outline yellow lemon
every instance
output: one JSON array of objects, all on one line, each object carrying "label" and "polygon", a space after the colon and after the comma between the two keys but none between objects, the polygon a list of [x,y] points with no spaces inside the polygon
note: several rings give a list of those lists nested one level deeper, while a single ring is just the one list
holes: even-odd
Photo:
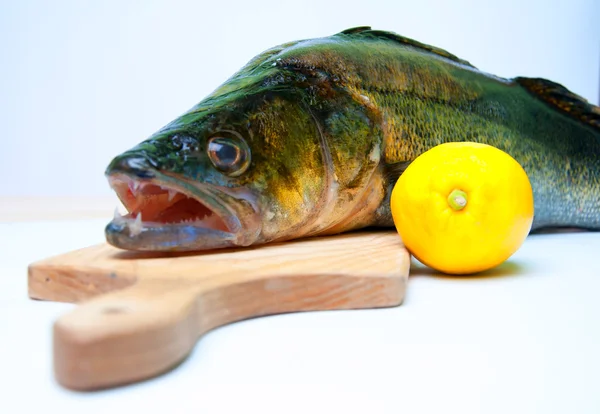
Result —
[{"label": "yellow lemon", "polygon": [[526,173],[517,161],[506,153],[492,146],[469,142],[441,144],[418,156],[400,177],[391,194],[391,210],[395,225],[407,249],[422,263],[439,271],[452,274],[469,274],[489,269],[502,263],[520,247],[530,231],[533,219],[534,207],[532,188]]}]

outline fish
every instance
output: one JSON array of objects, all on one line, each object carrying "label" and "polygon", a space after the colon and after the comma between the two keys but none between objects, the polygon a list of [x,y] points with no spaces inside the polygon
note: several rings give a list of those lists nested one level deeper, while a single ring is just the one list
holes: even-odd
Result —
[{"label": "fish", "polygon": [[260,53],[202,101],[139,144],[112,159],[105,172],[110,185],[128,211],[124,216],[118,213],[105,229],[107,242],[121,249],[145,251],[199,251],[224,248],[238,248],[315,236],[332,235],[365,228],[394,227],[390,207],[390,193],[397,179],[413,160],[428,149],[446,142],[467,141],[488,144],[507,152],[526,170],[534,193],[534,217],[532,230],[554,227],[573,227],[592,230],[600,229],[600,109],[558,83],[544,79],[520,77],[506,79],[482,71],[445,50],[394,33],[365,26],[352,28],[328,37],[288,42]]}]

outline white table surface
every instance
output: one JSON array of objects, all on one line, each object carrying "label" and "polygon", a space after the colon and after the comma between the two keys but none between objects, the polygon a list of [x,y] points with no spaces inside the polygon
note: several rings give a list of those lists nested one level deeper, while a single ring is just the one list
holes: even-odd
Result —
[{"label": "white table surface", "polygon": [[186,413],[464,413],[600,413],[600,233],[551,234],[530,236],[520,250],[505,264],[485,276],[462,278],[440,276],[415,264],[412,269],[405,301],[400,307],[380,310],[337,311],[281,315],[240,322],[210,332],[201,339],[190,357],[177,368],[158,378],[129,386],[92,393],[73,392],[62,388],[53,379],[51,353],[51,328],[54,320],[75,305],[30,300],[27,296],[26,266],[32,261],[103,241],[104,218],[80,220],[0,223],[0,413],[40,412],[81,413],[157,412]]}]

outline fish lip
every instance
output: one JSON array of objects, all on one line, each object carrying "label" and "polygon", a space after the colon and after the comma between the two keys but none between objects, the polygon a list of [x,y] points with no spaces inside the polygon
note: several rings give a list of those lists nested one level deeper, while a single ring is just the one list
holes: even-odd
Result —
[{"label": "fish lip", "polygon": [[229,231],[200,227],[191,223],[171,223],[143,222],[143,227],[138,231],[132,231],[133,217],[116,217],[105,227],[105,234],[107,242],[116,247],[128,250],[149,251],[194,251],[230,247],[250,245],[257,239],[260,231],[258,210],[253,206],[253,214],[243,214],[245,223],[241,221],[234,205],[239,201],[232,195],[221,191],[215,186],[209,184],[189,181],[153,170],[147,172],[135,171],[126,171],[120,169],[106,172],[110,186],[116,191],[116,183],[120,181],[133,181],[143,185],[150,184],[173,190],[197,201],[207,207],[222,220]]},{"label": "fish lip", "polygon": [[[178,224],[174,225],[151,227],[152,226],[144,227],[144,231],[137,235],[132,236],[126,223],[113,220],[105,227],[105,235],[108,243],[120,249],[138,251],[173,252],[197,251],[238,246],[235,235],[231,233],[201,228],[189,225],[182,225]],[[212,239],[210,244],[201,241],[209,237]]]}]

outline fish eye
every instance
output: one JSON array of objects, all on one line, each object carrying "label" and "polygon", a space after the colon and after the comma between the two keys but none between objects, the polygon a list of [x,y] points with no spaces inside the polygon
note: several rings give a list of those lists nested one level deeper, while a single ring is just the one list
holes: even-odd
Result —
[{"label": "fish eye", "polygon": [[220,171],[232,177],[238,176],[244,173],[250,165],[250,150],[245,140],[237,135],[230,136],[215,136],[209,139],[207,149],[208,156],[215,167]]}]

